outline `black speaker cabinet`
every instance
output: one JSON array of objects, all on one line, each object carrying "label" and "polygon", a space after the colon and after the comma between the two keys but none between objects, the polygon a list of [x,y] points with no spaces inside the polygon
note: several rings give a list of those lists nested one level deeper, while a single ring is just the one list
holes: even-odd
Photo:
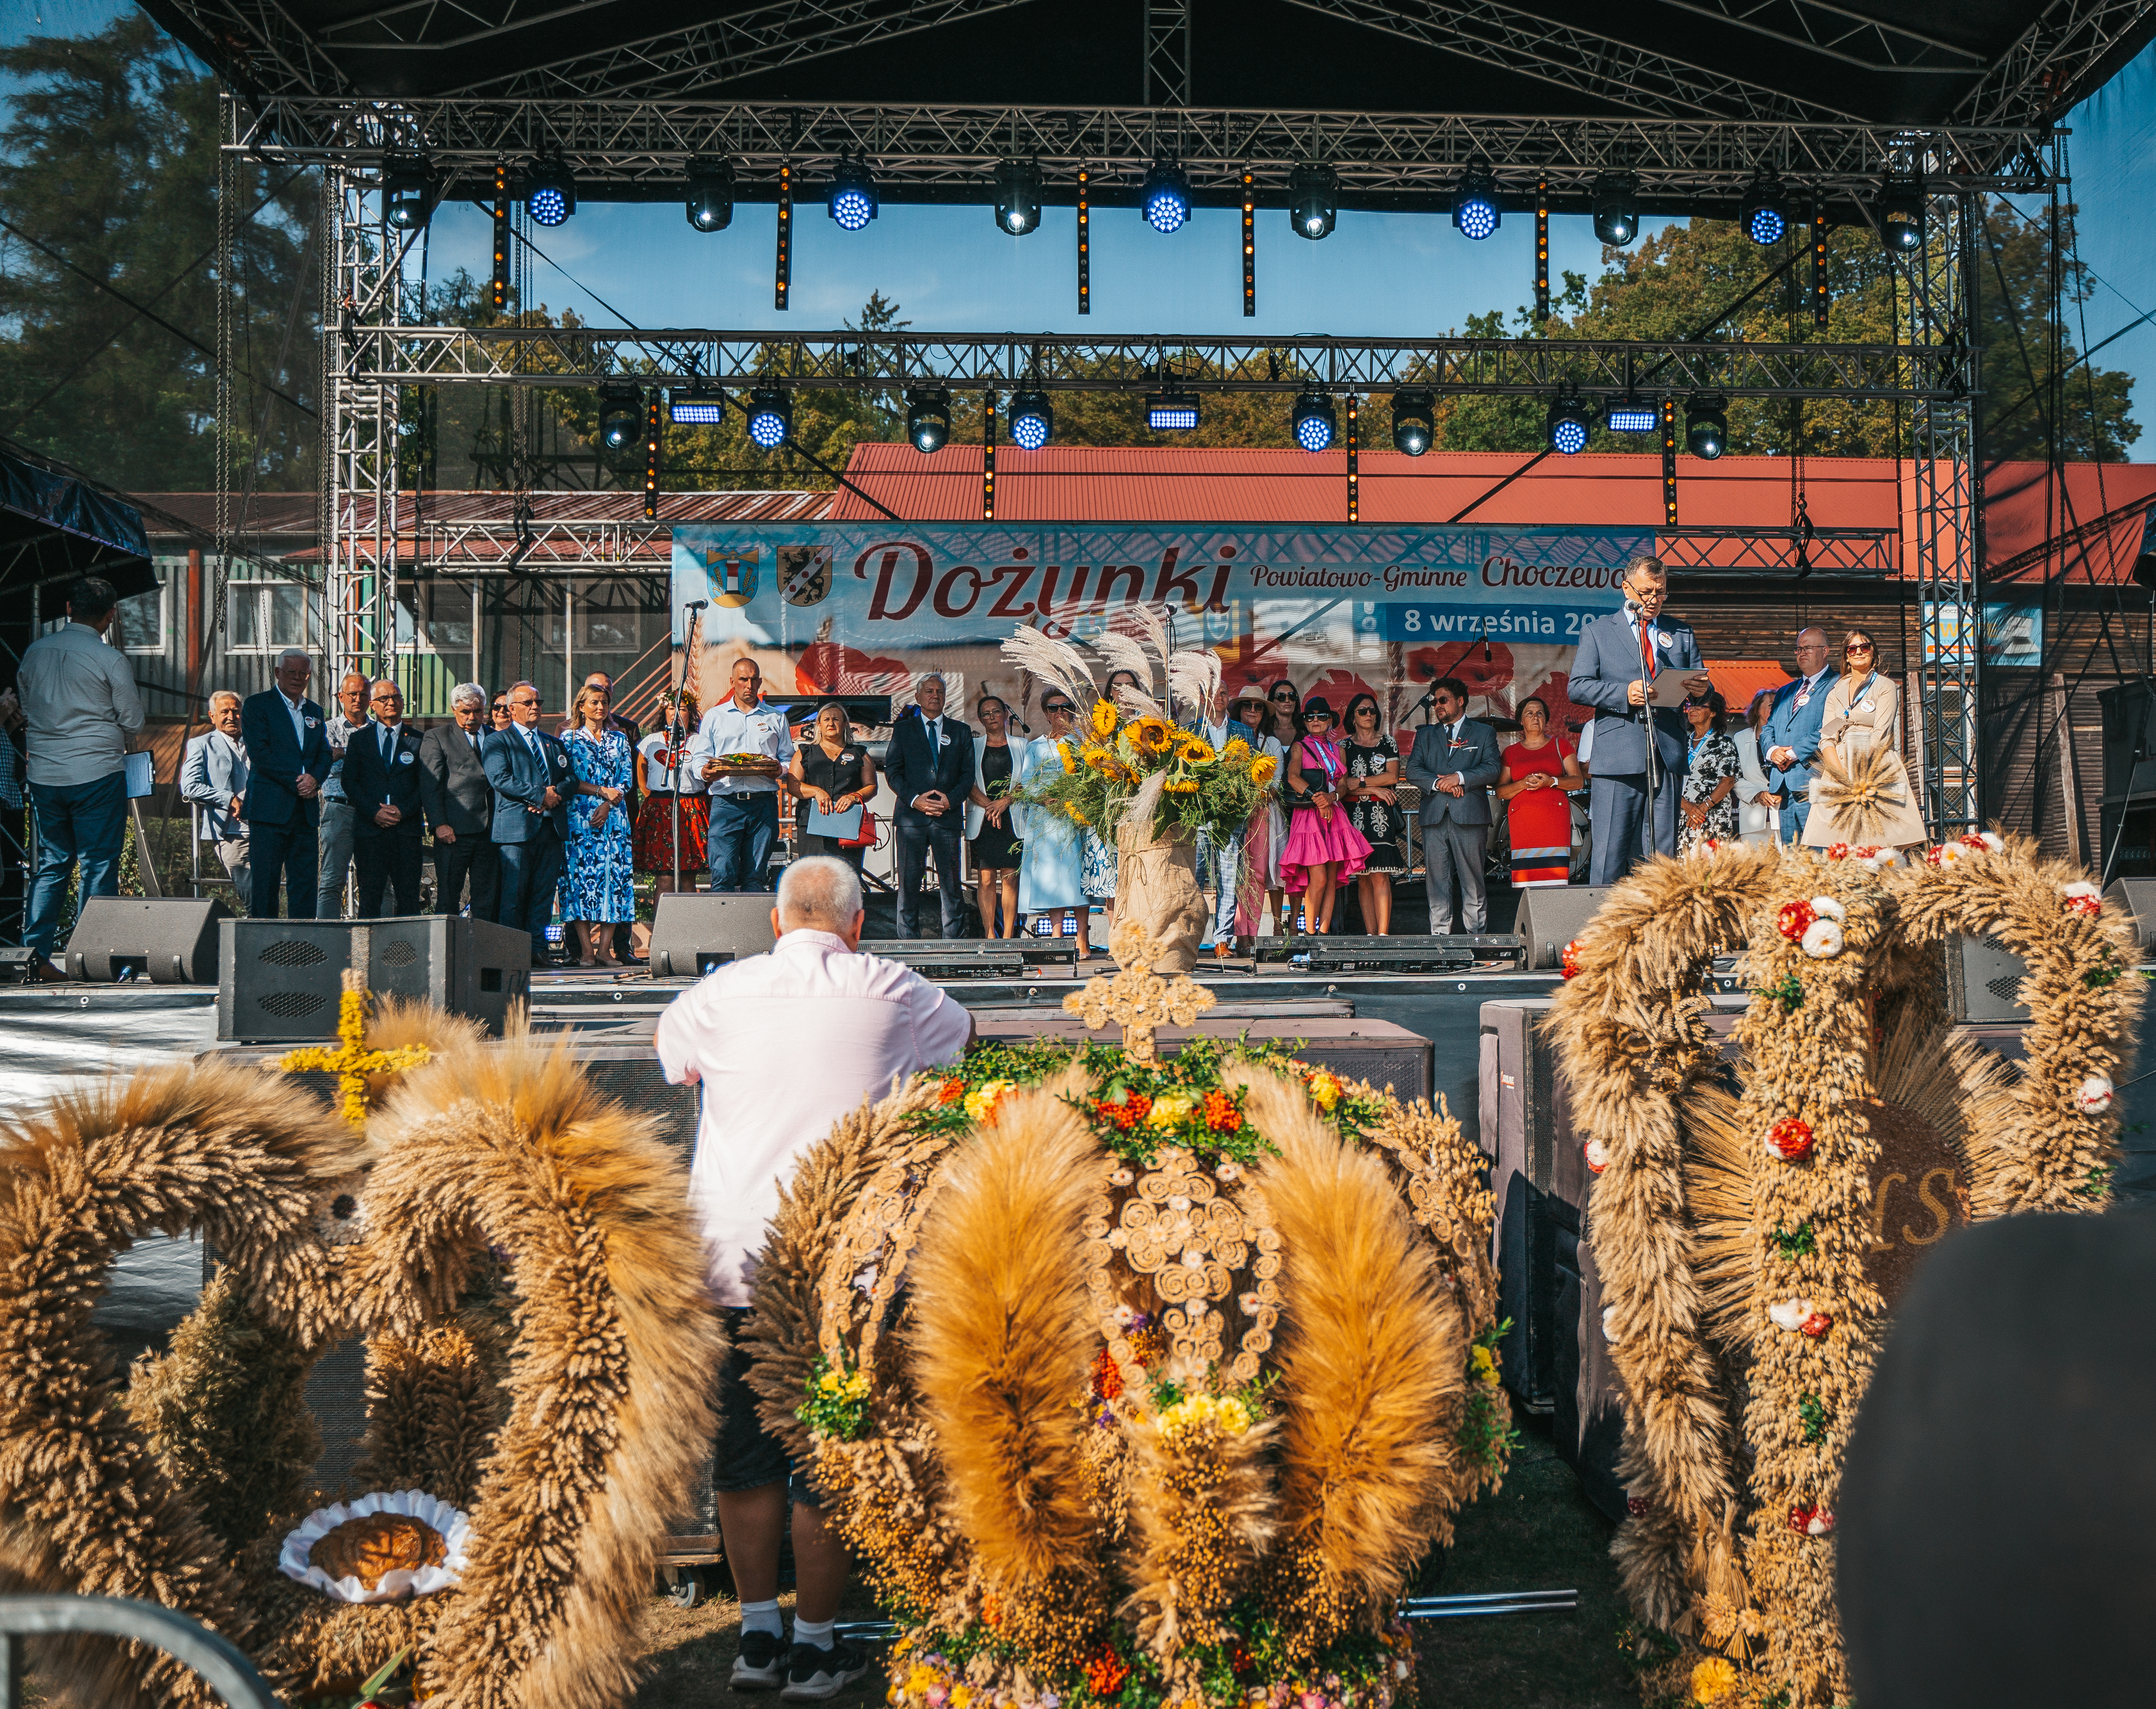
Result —
[{"label": "black speaker cabinet", "polygon": [[775,943],[770,917],[777,898],[772,892],[665,893],[659,896],[649,940],[649,966],[652,977],[700,977],[725,963],[769,951]]},{"label": "black speaker cabinet", "polygon": [[222,923],[217,1037],[238,1041],[311,1041],[335,1037],[344,970],[363,968],[369,990],[377,996],[424,999],[454,1013],[479,1019],[491,1035],[502,1032],[510,1006],[527,997],[531,939],[525,932],[487,922],[452,916],[417,915],[367,920],[228,919]]},{"label": "black speaker cabinet", "polygon": [[1609,892],[1609,887],[1573,886],[1530,889],[1522,893],[1514,931],[1525,942],[1525,966],[1530,970],[1553,970],[1561,967],[1564,946],[1580,934],[1596,914]]},{"label": "black speaker cabinet", "polygon": [[2114,880],[2104,893],[2105,899],[2116,906],[2132,920],[2139,947],[2144,953],[2156,947],[2156,879],[2121,878]]},{"label": "black speaker cabinet", "polygon": [[219,923],[231,920],[230,910],[215,898],[92,897],[83,903],[65,950],[64,966],[71,979],[93,982],[115,982],[129,969],[157,984],[208,984],[216,981]]},{"label": "black speaker cabinet", "polygon": [[2030,1013],[2018,999],[2019,986],[2028,972],[2026,963],[1992,937],[1980,939],[1956,935],[1947,938],[1944,948],[1945,1001],[1949,1017],[1956,1022],[2027,1022]]}]

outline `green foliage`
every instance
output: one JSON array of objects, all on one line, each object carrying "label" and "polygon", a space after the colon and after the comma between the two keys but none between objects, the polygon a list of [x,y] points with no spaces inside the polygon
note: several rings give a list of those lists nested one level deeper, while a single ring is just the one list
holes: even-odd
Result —
[{"label": "green foliage", "polygon": [[1785,1260],[1813,1255],[1816,1248],[1816,1240],[1813,1224],[1808,1220],[1792,1231],[1779,1223],[1768,1236]]},{"label": "green foliage", "polygon": [[1806,1442],[1815,1444],[1825,1439],[1826,1427],[1826,1414],[1822,1401],[1817,1394],[1807,1392],[1800,1398],[1798,1407],[1799,1419]]},{"label": "green foliage", "polygon": [[819,1355],[814,1362],[806,1385],[806,1398],[794,1415],[809,1428],[814,1436],[846,1441],[857,1439],[866,1428],[869,1408],[869,1381],[865,1370],[847,1371],[843,1360],[834,1362]]},{"label": "green foliage", "polygon": [[1488,1470],[1500,1471],[1523,1444],[1518,1430],[1508,1423],[1501,1425],[1502,1413],[1499,1398],[1499,1345],[1512,1326],[1507,1317],[1491,1326],[1475,1336],[1470,1346],[1467,1394],[1455,1439],[1468,1459]]}]

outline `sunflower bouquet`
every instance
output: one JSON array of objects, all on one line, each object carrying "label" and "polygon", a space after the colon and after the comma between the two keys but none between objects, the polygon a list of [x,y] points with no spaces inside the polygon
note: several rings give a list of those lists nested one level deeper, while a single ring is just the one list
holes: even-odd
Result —
[{"label": "sunflower bouquet", "polygon": [[1152,834],[1161,840],[1193,836],[1202,829],[1224,838],[1246,822],[1272,786],[1276,760],[1253,754],[1240,737],[1218,749],[1200,734],[1182,728],[1157,711],[1129,715],[1106,698],[1096,698],[1085,725],[1061,744],[1063,766],[1042,768],[1018,793],[1018,797],[1111,838],[1129,813],[1147,816]]}]

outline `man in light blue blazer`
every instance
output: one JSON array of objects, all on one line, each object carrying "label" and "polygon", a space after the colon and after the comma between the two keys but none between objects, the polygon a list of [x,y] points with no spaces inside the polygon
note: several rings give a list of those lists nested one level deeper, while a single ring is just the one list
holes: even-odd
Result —
[{"label": "man in light blue blazer", "polygon": [[[1653,679],[1674,670],[1690,680],[1705,681],[1696,637],[1689,626],[1663,614],[1667,590],[1666,572],[1658,559],[1645,555],[1631,561],[1621,582],[1624,607],[1584,625],[1568,686],[1568,697],[1576,704],[1595,708],[1590,762],[1591,884],[1615,884],[1644,857],[1646,827],[1651,822],[1655,852],[1676,853],[1677,806],[1686,763],[1686,741],[1677,710],[1646,708]],[[1648,744],[1649,714],[1655,739],[1651,758]]]},{"label": "man in light blue blazer", "polygon": [[1777,691],[1759,744],[1768,780],[1779,804],[1780,841],[1793,844],[1801,840],[1810,810],[1809,791],[1819,754],[1823,720],[1832,682],[1828,667],[1831,647],[1824,630],[1809,626],[1797,634],[1794,649],[1798,676]]},{"label": "man in light blue blazer", "polygon": [[563,744],[537,728],[542,703],[538,689],[529,681],[513,684],[509,693],[511,728],[487,735],[481,760],[495,798],[491,834],[501,858],[500,924],[524,929],[531,936],[535,964],[544,956],[556,890],[562,873],[567,831],[567,800],[576,785]]},{"label": "man in light blue blazer", "polygon": [[1417,731],[1404,775],[1419,790],[1430,933],[1442,935],[1453,931],[1453,887],[1456,877],[1460,900],[1460,931],[1476,934],[1487,930],[1485,868],[1491,814],[1488,789],[1502,773],[1501,749],[1490,725],[1466,718],[1467,688],[1456,678],[1445,678],[1434,686],[1431,700],[1436,720]]},{"label": "man in light blue blazer", "polygon": [[212,728],[186,743],[179,780],[182,797],[200,809],[200,839],[213,847],[232,883],[243,911],[252,899],[248,823],[244,816],[249,777],[241,729],[242,697],[233,690],[218,690],[208,697],[208,715]]}]

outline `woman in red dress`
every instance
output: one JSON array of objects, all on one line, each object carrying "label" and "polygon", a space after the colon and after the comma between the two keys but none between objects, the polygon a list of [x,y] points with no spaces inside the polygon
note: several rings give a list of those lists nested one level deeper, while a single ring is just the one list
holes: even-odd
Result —
[{"label": "woman in red dress", "polygon": [[1548,708],[1539,697],[1530,696],[1518,706],[1522,739],[1502,752],[1496,795],[1507,804],[1512,884],[1519,888],[1566,885],[1569,881],[1571,826],[1568,791],[1585,787],[1587,780],[1573,747],[1551,730]]},{"label": "woman in red dress", "polygon": [[[636,871],[655,876],[660,891],[671,890],[675,862],[674,837],[677,817],[680,833],[680,868],[685,889],[695,890],[697,875],[706,867],[709,802],[705,783],[688,767],[681,770],[677,816],[676,780],[668,733],[674,708],[674,696],[661,693],[657,726],[637,744],[635,775],[644,799],[634,830],[634,860]],[[695,695],[685,690],[679,695],[682,727],[692,739],[700,714]]]}]

